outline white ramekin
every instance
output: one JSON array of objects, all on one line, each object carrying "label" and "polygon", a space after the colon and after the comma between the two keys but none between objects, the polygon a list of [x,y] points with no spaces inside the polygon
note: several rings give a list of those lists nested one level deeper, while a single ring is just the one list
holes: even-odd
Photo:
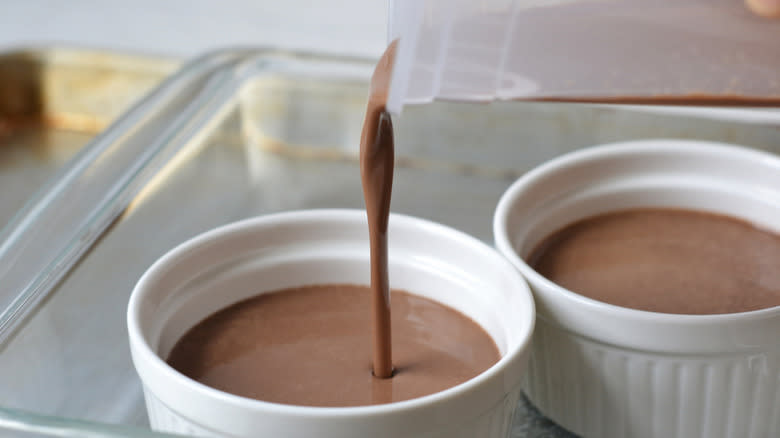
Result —
[{"label": "white ramekin", "polygon": [[524,274],[535,296],[538,317],[525,389],[530,399],[544,414],[571,431],[589,438],[653,437],[657,438],[780,437],[780,307],[735,314],[711,315],[676,315],[633,310],[599,302],[570,292],[545,279],[525,263],[524,258],[542,238],[576,220],[606,211],[637,207],[681,207],[722,213],[743,218],[780,233],[780,158],[770,154],[723,144],[677,140],[649,140],[599,146],[561,156],[529,172],[506,190],[495,211],[494,230],[497,248]]},{"label": "white ramekin", "polygon": [[185,331],[214,311],[259,293],[308,284],[339,283],[367,284],[369,278],[367,228],[364,210],[311,210],[265,216],[221,227],[188,241],[162,257],[143,275],[132,293],[128,310],[129,339],[134,364],[143,384],[148,413],[153,429],[204,436],[254,437],[266,436],[338,438],[347,437],[507,437],[526,365],[535,314],[531,293],[519,273],[492,248],[458,231],[420,219],[392,214],[389,225],[391,286],[433,299],[459,310],[480,324],[494,339],[502,355],[498,363],[475,378],[447,390],[417,399],[383,405],[342,408],[303,407],[264,402],[236,396],[207,387],[175,371],[162,360]]}]

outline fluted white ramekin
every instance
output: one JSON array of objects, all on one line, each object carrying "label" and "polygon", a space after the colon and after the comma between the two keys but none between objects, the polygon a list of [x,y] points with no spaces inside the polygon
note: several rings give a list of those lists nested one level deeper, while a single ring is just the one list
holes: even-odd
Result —
[{"label": "fluted white ramekin", "polygon": [[592,300],[557,286],[533,270],[523,259],[544,237],[574,221],[603,212],[634,207],[679,207],[729,214],[780,232],[780,158],[771,154],[723,144],[677,140],[648,140],[599,146],[564,155],[529,172],[510,187],[501,198],[493,218],[496,247],[520,270],[531,286],[537,305],[537,322],[525,391],[540,411],[569,430],[588,438],[657,438],[780,437],[780,307],[742,313],[715,315],[676,315],[633,310]]},{"label": "fluted white ramekin", "polygon": [[507,437],[526,365],[535,315],[531,294],[518,272],[495,250],[465,234],[431,222],[399,215],[391,215],[389,233],[391,285],[454,307],[480,324],[494,339],[502,355],[499,362],[475,378],[444,391],[408,401],[374,406],[335,408],[304,407],[271,403],[236,396],[205,386],[175,371],[162,360],[185,331],[213,312],[258,293],[311,284],[344,283],[367,284],[369,278],[367,228],[364,210],[313,210],[270,215],[231,224],[196,237],[163,256],[143,275],[131,296],[128,312],[129,339],[134,364],[143,384],[150,421],[153,429],[204,436],[247,437],[315,437],[326,438],[359,437]]}]

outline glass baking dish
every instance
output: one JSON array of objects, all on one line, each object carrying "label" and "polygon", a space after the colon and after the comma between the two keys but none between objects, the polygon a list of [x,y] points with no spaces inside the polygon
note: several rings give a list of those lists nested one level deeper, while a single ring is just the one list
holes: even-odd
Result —
[{"label": "glass baking dish", "polygon": [[[131,289],[144,270],[166,251],[198,233],[232,221],[281,210],[330,207],[363,208],[358,165],[358,143],[372,61],[267,50],[225,50],[192,61],[134,107],[83,150],[47,188],[38,194],[0,235],[0,284],[15,294],[0,304],[0,432],[26,437],[63,435],[109,437],[156,436],[148,430],[140,383],[132,367],[126,336],[125,311]],[[490,242],[493,209],[502,191],[523,172],[561,153],[603,142],[656,137],[690,138],[731,142],[780,153],[780,127],[772,124],[709,119],[701,116],[639,112],[608,106],[505,102],[486,105],[440,102],[408,108],[396,121],[396,171],[392,210],[442,222]],[[568,436],[522,400],[512,434],[517,437]]]},{"label": "glass baking dish", "polygon": [[31,47],[0,51],[0,188],[0,227],[6,224],[43,183],[51,179],[73,155],[120,116],[138,99],[144,96],[178,68],[179,61],[172,59],[79,48],[57,47]]}]

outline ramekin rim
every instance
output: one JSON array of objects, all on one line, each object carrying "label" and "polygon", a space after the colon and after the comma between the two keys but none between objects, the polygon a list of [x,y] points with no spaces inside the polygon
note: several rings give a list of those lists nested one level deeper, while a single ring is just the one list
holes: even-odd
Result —
[{"label": "ramekin rim", "polygon": [[391,212],[391,223],[414,223],[432,230],[437,230],[490,254],[498,264],[504,264],[503,270],[513,278],[514,287],[525,296],[524,300],[528,310],[528,317],[523,326],[523,333],[514,347],[510,347],[495,364],[472,379],[439,392],[416,398],[387,404],[347,407],[326,407],[291,405],[257,400],[232,394],[212,388],[183,375],[171,367],[155,352],[141,333],[141,324],[138,320],[140,302],[147,284],[158,271],[191,248],[227,233],[242,231],[260,224],[285,221],[289,223],[289,219],[304,220],[342,219],[355,220],[361,215],[365,215],[365,211],[357,209],[310,209],[287,211],[254,217],[227,224],[202,233],[176,246],[154,262],[143,274],[132,291],[128,306],[127,319],[128,333],[131,346],[154,371],[179,386],[187,388],[201,396],[219,400],[237,408],[298,417],[330,418],[347,417],[367,417],[400,413],[432,406],[446,400],[464,397],[475,390],[485,381],[499,378],[513,362],[520,360],[529,347],[535,323],[536,314],[535,305],[527,282],[518,274],[514,266],[493,248],[481,241],[457,229],[425,219]]},{"label": "ramekin rim", "polygon": [[[523,260],[514,248],[509,238],[508,221],[513,204],[523,187],[545,175],[552,169],[565,167],[573,164],[600,159],[605,156],[642,151],[674,150],[679,151],[681,147],[696,152],[710,152],[738,154],[749,158],[771,161],[780,168],[780,158],[765,151],[749,149],[728,143],[670,138],[656,138],[600,144],[564,154],[546,162],[524,174],[509,186],[502,195],[494,212],[493,223],[494,238],[497,249],[503,255],[526,276],[533,277],[534,281],[540,282],[563,298],[577,306],[626,319],[630,318],[649,323],[687,325],[704,325],[742,322],[770,316],[780,316],[780,306],[766,308],[743,312],[716,314],[673,314],[628,308],[596,300],[576,293],[560,286],[541,275]],[[549,294],[545,291],[539,292],[543,294]]]}]

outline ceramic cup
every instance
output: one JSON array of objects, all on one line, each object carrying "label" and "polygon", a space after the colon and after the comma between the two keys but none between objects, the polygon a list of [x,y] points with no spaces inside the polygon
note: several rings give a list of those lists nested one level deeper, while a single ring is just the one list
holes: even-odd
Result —
[{"label": "ceramic cup", "polygon": [[506,190],[497,207],[493,223],[497,248],[519,269],[531,286],[537,305],[538,318],[525,390],[532,402],[546,415],[569,430],[588,438],[652,437],[656,438],[779,437],[780,429],[780,307],[733,314],[707,315],[684,315],[655,313],[624,308],[589,299],[558,286],[534,271],[523,259],[545,236],[579,219],[608,211],[638,207],[677,207],[715,212],[741,218],[780,233],[780,158],[770,154],[723,144],[676,140],[648,140],[599,146],[564,155],[529,172]]},{"label": "ceramic cup", "polygon": [[128,312],[129,339],[134,364],[142,382],[152,429],[203,436],[344,438],[349,437],[507,437],[525,369],[535,315],[531,294],[519,273],[496,251],[481,242],[458,231],[420,219],[392,214],[389,227],[390,285],[456,308],[482,326],[497,344],[502,357],[495,365],[471,380],[441,392],[406,401],[382,405],[338,408],[292,406],[248,399],[210,388],[178,373],[163,361],[177,340],[191,327],[217,310],[260,293],[297,286],[333,283],[367,284],[369,277],[367,224],[364,210],[312,210],[263,216],[218,228],[188,241],[162,257],[143,275],[131,295]]}]

